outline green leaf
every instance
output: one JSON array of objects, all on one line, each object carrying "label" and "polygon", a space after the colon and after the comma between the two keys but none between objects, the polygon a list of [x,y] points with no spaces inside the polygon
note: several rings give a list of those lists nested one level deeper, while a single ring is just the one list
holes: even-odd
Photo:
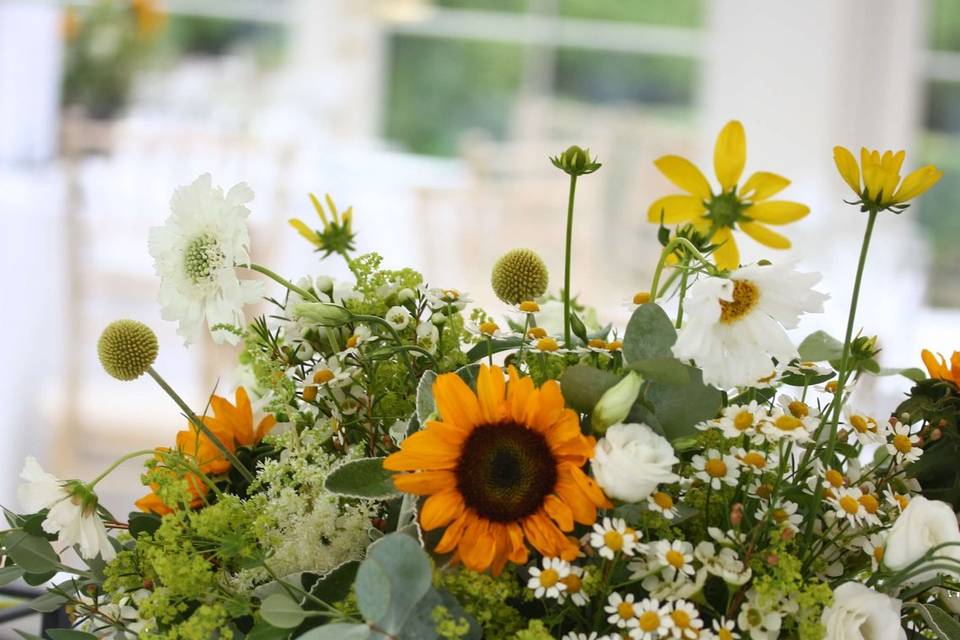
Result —
[{"label": "green leaf", "polygon": [[399,494],[393,483],[393,473],[383,468],[383,457],[363,458],[350,461],[340,465],[327,476],[325,483],[326,489],[334,493],[354,497],[380,499],[394,496]]},{"label": "green leaf", "polygon": [[433,371],[426,371],[421,377],[417,385],[416,398],[416,415],[421,425],[425,425],[432,415],[436,413],[436,407],[433,392],[433,385],[438,375]]},{"label": "green leaf", "polygon": [[624,358],[627,363],[653,358],[672,356],[672,347],[676,341],[677,335],[673,323],[662,308],[654,303],[648,303],[640,306],[636,309],[628,322],[624,335],[623,343],[623,350]]},{"label": "green leaf", "polygon": [[403,534],[393,533],[372,544],[368,549],[367,557],[359,567],[355,584],[355,590],[359,609],[367,622],[375,623],[377,627],[387,634],[396,634],[401,630],[417,603],[432,586],[432,565],[427,555],[415,539]]},{"label": "green leaf", "polygon": [[58,572],[54,570],[43,573],[27,573],[23,575],[23,581],[30,586],[39,586],[44,584],[51,580]]},{"label": "green leaf", "polygon": [[25,640],[45,640],[37,635],[22,631],[18,629],[14,629],[14,632],[18,634],[22,638]]},{"label": "green leaf", "polygon": [[158,529],[161,523],[161,517],[153,513],[135,512],[131,512],[128,516],[129,532],[132,537],[136,538],[144,534],[152,534]]},{"label": "green leaf", "polygon": [[487,357],[490,354],[495,354],[506,351],[517,349],[521,346],[522,342],[521,338],[505,338],[503,339],[483,340],[471,348],[466,354],[468,362],[475,362]]},{"label": "green leaf", "polygon": [[874,375],[881,376],[891,376],[900,375],[914,382],[919,382],[924,380],[928,377],[925,371],[915,367],[908,368],[882,368]]},{"label": "green leaf", "polygon": [[689,376],[688,367],[673,357],[656,357],[632,362],[627,366],[641,375],[644,379],[670,385],[683,385],[689,383]]},{"label": "green leaf", "polygon": [[6,567],[0,568],[0,586],[4,586],[19,579],[24,575],[24,571],[21,567],[15,566],[8,566]]},{"label": "green leaf", "polygon": [[[313,596],[328,604],[333,604],[344,600],[349,594],[356,577],[360,563],[359,561],[349,561],[338,566],[321,576],[309,572],[302,575],[302,588]],[[305,608],[310,609],[312,600],[307,599],[304,604]]]},{"label": "green leaf", "polygon": [[97,640],[97,636],[91,633],[81,631],[74,629],[51,629],[46,631],[47,635],[53,640]]},{"label": "green leaf", "polygon": [[843,343],[823,331],[816,331],[805,338],[798,347],[798,350],[801,360],[813,362],[818,362],[836,360],[842,358],[843,350]]},{"label": "green leaf", "polygon": [[362,624],[355,624],[335,623],[322,626],[316,627],[297,637],[295,640],[367,640],[371,637],[369,626]]},{"label": "green leaf", "polygon": [[283,629],[289,629],[296,628],[306,619],[307,615],[297,602],[285,593],[274,593],[266,598],[261,602],[260,611],[262,618],[272,626]]},{"label": "green leaf", "polygon": [[904,607],[909,607],[916,610],[924,620],[928,629],[934,633],[942,640],[957,640],[960,636],[960,623],[952,616],[941,608],[931,604],[915,603],[904,603]]},{"label": "green leaf", "polygon": [[68,602],[68,599],[62,595],[54,592],[47,592],[27,603],[30,608],[42,613],[47,613],[55,611],[59,609]]},{"label": "green leaf", "polygon": [[619,381],[620,377],[610,372],[600,370],[588,365],[582,365],[578,364],[567,368],[562,375],[560,380],[561,390],[567,405],[581,413],[590,413],[605,392]]},{"label": "green leaf", "polygon": [[667,439],[673,440],[696,433],[695,426],[701,422],[715,417],[722,406],[722,395],[719,390],[702,382],[702,371],[693,367],[687,367],[690,379],[687,385],[666,385],[659,383],[650,383],[644,398],[650,403]]},{"label": "green leaf", "polygon": [[289,637],[290,633],[290,629],[282,629],[275,627],[264,621],[260,621],[247,634],[244,640],[282,640]]},{"label": "green leaf", "polygon": [[4,546],[8,555],[21,567],[28,573],[45,573],[55,569],[59,561],[59,557],[48,541],[44,538],[32,535],[24,531],[14,531],[7,534],[4,539]]}]

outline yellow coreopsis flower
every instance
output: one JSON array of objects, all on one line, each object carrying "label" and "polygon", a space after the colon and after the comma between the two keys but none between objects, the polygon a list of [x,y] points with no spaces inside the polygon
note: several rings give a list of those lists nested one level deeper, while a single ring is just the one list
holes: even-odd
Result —
[{"label": "yellow coreopsis flower", "polygon": [[944,173],[931,164],[914,171],[901,181],[900,171],[905,157],[905,151],[894,152],[889,150],[882,152],[861,148],[859,167],[853,154],[846,147],[836,146],[834,150],[834,159],[840,175],[861,200],[855,204],[860,204],[864,210],[873,209],[877,211],[888,209],[900,214],[907,206],[906,202],[921,195],[933,186]]},{"label": "yellow coreopsis flower", "polygon": [[352,207],[348,207],[345,211],[340,213],[329,194],[324,197],[329,211],[329,216],[317,197],[312,192],[309,196],[314,208],[322,223],[322,229],[316,231],[300,219],[292,218],[288,222],[302,236],[315,246],[316,250],[324,252],[324,257],[328,256],[333,253],[338,253],[346,257],[348,253],[354,249],[354,241],[355,235],[352,228]]},{"label": "yellow coreopsis flower", "polygon": [[739,251],[732,232],[737,228],[761,244],[775,249],[787,249],[792,245],[787,238],[771,229],[767,225],[782,225],[799,220],[809,214],[809,207],[796,202],[769,199],[789,185],[791,181],[779,175],[763,171],[754,172],[737,188],[746,162],[746,140],[742,124],[735,120],[727,123],[719,134],[714,151],[714,169],[721,188],[715,194],[703,173],[687,159],[674,155],[663,156],[655,161],[657,168],[686,194],[668,195],[653,202],[648,211],[649,222],[667,224],[690,223],[698,231],[710,238],[712,243],[718,246],[713,255],[717,266],[724,269],[736,269],[739,265]]}]

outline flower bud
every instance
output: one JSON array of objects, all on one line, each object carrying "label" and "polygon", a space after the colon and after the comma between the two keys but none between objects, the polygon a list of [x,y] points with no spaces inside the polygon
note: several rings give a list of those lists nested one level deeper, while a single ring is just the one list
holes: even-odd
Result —
[{"label": "flower bud", "polygon": [[624,378],[604,393],[593,410],[591,418],[591,424],[598,433],[604,433],[609,426],[625,420],[638,396],[643,380],[636,372],[630,371]]},{"label": "flower bud", "polygon": [[596,162],[596,158],[591,158],[589,149],[583,149],[576,145],[572,145],[559,155],[551,158],[553,165],[569,175],[574,176],[584,175],[595,172],[601,167],[600,163]]},{"label": "flower bud", "polygon": [[414,300],[416,295],[413,289],[409,288],[402,288],[396,294],[398,303],[401,304]]},{"label": "flower bud", "polygon": [[329,293],[333,290],[334,282],[332,278],[328,276],[322,275],[315,278],[315,285],[318,292],[325,293]]},{"label": "flower bud", "polygon": [[301,303],[294,306],[293,311],[294,317],[298,319],[304,319],[321,326],[330,327],[336,327],[343,326],[351,320],[352,316],[351,312],[343,306],[329,303],[318,303]]},{"label": "flower bud", "polygon": [[730,515],[730,521],[732,525],[736,527],[740,525],[743,519],[743,507],[742,503],[737,502],[731,506]]}]

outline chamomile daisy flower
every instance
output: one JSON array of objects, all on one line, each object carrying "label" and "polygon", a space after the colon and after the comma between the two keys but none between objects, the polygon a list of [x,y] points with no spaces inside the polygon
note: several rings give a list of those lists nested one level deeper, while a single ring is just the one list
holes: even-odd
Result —
[{"label": "chamomile daisy flower", "polygon": [[574,565],[569,565],[569,574],[561,579],[566,587],[560,594],[560,601],[563,602],[569,597],[572,602],[577,606],[585,606],[589,603],[589,598],[583,589],[583,584],[584,568]]},{"label": "chamomile daisy flower", "polygon": [[778,402],[783,412],[804,421],[811,418],[815,418],[819,416],[819,410],[800,399],[789,395],[784,394],[778,397]]},{"label": "chamomile daisy flower", "polygon": [[886,447],[887,451],[892,455],[897,462],[902,463],[911,463],[919,459],[922,453],[922,449],[918,446],[920,439],[917,435],[911,434],[909,426],[897,421],[891,428],[889,436],[889,441]]},{"label": "chamomile daisy flower", "polygon": [[331,356],[327,358],[320,358],[315,365],[304,382],[303,397],[309,402],[315,400],[320,390],[342,387],[350,384],[357,370],[356,367],[343,365],[337,356]]},{"label": "chamomile daisy flower", "polygon": [[608,597],[604,611],[609,614],[607,618],[608,623],[613,624],[622,629],[633,625],[636,617],[636,607],[634,594],[629,593],[624,596],[617,592],[613,592]]},{"label": "chamomile daisy flower", "polygon": [[673,638],[684,640],[694,640],[699,637],[703,625],[703,621],[700,617],[700,615],[694,604],[683,599],[679,599],[672,602],[670,614],[672,624],[670,628],[670,633]]},{"label": "chamomile daisy flower", "polygon": [[628,528],[624,520],[620,518],[610,518],[606,517],[600,522],[595,523],[589,537],[589,542],[592,547],[598,550],[598,554],[602,557],[613,560],[618,552],[628,556],[633,556],[638,547],[639,539],[639,533]]},{"label": "chamomile daisy flower", "polygon": [[734,620],[729,620],[724,617],[713,620],[711,631],[715,640],[740,640],[740,635],[736,629],[736,624]]},{"label": "chamomile daisy flower", "polygon": [[798,513],[798,505],[788,500],[784,500],[772,505],[761,504],[757,512],[757,520],[765,520],[769,514],[771,520],[776,526],[798,532],[803,520],[803,516]]},{"label": "chamomile daisy flower", "polygon": [[779,461],[777,454],[773,452],[767,452],[757,449],[751,449],[737,448],[730,451],[739,464],[743,472],[748,472],[758,476],[766,472],[776,469]]},{"label": "chamomile daisy flower", "polygon": [[650,510],[659,514],[668,520],[672,520],[677,516],[678,512],[673,497],[666,493],[661,491],[656,491],[647,498],[647,505]]},{"label": "chamomile daisy flower", "polygon": [[786,366],[784,370],[787,373],[804,376],[819,377],[832,374],[834,370],[828,366],[824,366],[816,362],[795,360]]},{"label": "chamomile daisy flower", "polygon": [[528,588],[534,591],[535,597],[561,599],[561,593],[566,590],[567,586],[563,579],[570,575],[570,564],[559,558],[550,558],[544,557],[542,561],[542,569],[535,566],[529,569],[530,577],[527,584]]},{"label": "chamomile daisy flower", "polygon": [[178,188],[170,199],[171,214],[162,226],[151,228],[148,243],[155,270],[161,279],[160,292],[161,314],[164,319],[179,322],[178,332],[188,344],[199,339],[205,321],[215,342],[237,344],[246,325],[244,307],[260,299],[261,287],[259,282],[239,279],[235,268],[249,263],[249,236],[246,223],[250,211],[245,205],[253,199],[253,192],[244,182],[236,185],[225,194],[220,187],[213,187],[210,174],[204,174],[189,185]]},{"label": "chamomile daisy flower", "polygon": [[885,503],[894,509],[901,512],[906,509],[910,502],[910,497],[905,494],[900,494],[891,487],[889,486],[884,489],[883,495]]},{"label": "chamomile daisy flower", "polygon": [[834,510],[838,518],[846,520],[850,525],[858,525],[866,520],[867,513],[861,501],[863,494],[859,488],[853,487],[849,488],[843,488],[836,491],[834,496],[829,499],[834,506]]},{"label": "chamomile daisy flower", "polygon": [[689,542],[678,540],[660,540],[653,544],[651,551],[651,563],[659,567],[664,578],[672,581],[687,579],[695,574],[695,569],[693,565],[693,547]]},{"label": "chamomile daisy flower", "polygon": [[854,437],[863,445],[876,444],[880,444],[885,442],[886,434],[886,426],[880,424],[872,417],[862,412],[846,407],[844,411],[844,422],[848,427]]},{"label": "chamomile daisy flower", "polygon": [[592,632],[589,634],[574,632],[570,632],[562,636],[562,640],[619,640],[620,636],[610,635],[600,635],[596,632]]},{"label": "chamomile daisy flower", "polygon": [[669,603],[661,603],[657,598],[646,598],[635,606],[635,616],[631,624],[630,637],[635,640],[655,640],[668,637],[673,623],[671,616],[671,608]]},{"label": "chamomile daisy flower", "polygon": [[819,424],[817,419],[811,417],[799,418],[782,410],[778,407],[774,407],[758,427],[756,434],[753,438],[753,442],[758,444],[767,443],[774,444],[782,440],[797,442],[803,442],[809,440]]},{"label": "chamomile daisy flower", "polygon": [[719,490],[723,485],[736,486],[740,475],[740,471],[737,459],[728,454],[722,454],[716,450],[707,450],[704,455],[695,455],[692,460],[696,478],[700,479],[709,485],[715,490]]},{"label": "chamomile daisy flower", "polygon": [[773,367],[771,357],[783,362],[796,358],[798,352],[784,330],[796,327],[802,314],[822,311],[827,296],[811,289],[820,279],[820,274],[797,272],[790,263],[766,266],[754,265],[735,270],[726,277],[709,277],[698,280],[690,288],[685,306],[689,319],[680,331],[672,352],[679,360],[694,360],[702,370],[704,382],[725,389],[738,386],[750,386],[770,372]]},{"label": "chamomile daisy flower", "polygon": [[725,408],[717,422],[717,426],[722,430],[725,437],[730,438],[735,438],[745,435],[753,435],[758,424],[766,415],[766,410],[758,405],[755,400],[746,405],[732,405]]},{"label": "chamomile daisy flower", "polygon": [[882,563],[885,550],[885,536],[876,532],[868,537],[861,538],[856,541],[861,550],[871,559],[871,566],[873,571],[877,571]]}]

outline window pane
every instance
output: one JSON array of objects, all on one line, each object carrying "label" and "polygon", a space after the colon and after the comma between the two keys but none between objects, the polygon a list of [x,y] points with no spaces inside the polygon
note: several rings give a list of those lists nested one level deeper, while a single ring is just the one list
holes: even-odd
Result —
[{"label": "window pane", "polygon": [[558,95],[588,102],[619,102],[648,103],[666,105],[687,105],[692,103],[696,77],[697,63],[685,58],[604,52],[565,48],[558,53],[555,89]]},{"label": "window pane", "polygon": [[477,9],[490,11],[513,12],[517,12],[526,11],[526,0],[434,0],[433,4],[439,7],[466,9]]},{"label": "window pane", "polygon": [[931,0],[930,32],[930,45],[932,49],[960,51],[960,4],[955,0]]},{"label": "window pane", "polygon": [[627,0],[559,0],[559,13],[564,16],[597,19],[636,22],[660,25],[691,27],[699,26],[702,21],[702,8],[700,0],[671,0],[666,2],[629,1]]}]

